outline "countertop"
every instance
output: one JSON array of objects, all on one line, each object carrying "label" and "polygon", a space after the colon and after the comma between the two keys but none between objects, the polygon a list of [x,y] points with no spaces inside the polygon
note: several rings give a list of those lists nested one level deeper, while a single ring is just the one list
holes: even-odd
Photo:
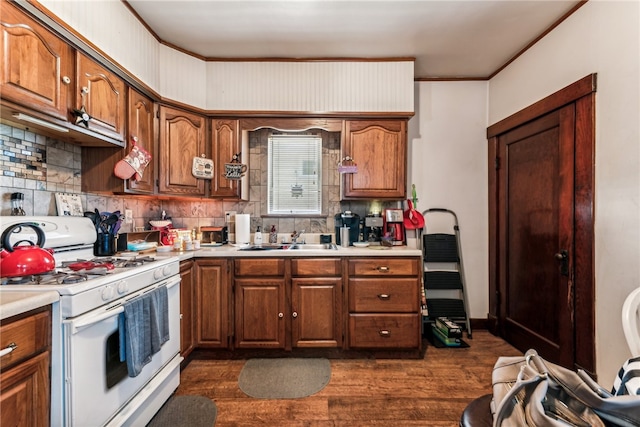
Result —
[{"label": "countertop", "polygon": [[0,288],[0,320],[1,320],[57,302],[59,299],[59,294],[54,291],[28,292],[16,291],[4,288]]},{"label": "countertop", "polygon": [[354,247],[344,248],[338,245],[336,250],[318,249],[297,249],[275,250],[240,250],[240,248],[230,245],[223,245],[215,247],[204,247],[198,250],[188,251],[171,251],[165,255],[161,254],[157,254],[157,256],[178,256],[181,261],[194,258],[237,257],[307,257],[311,256],[316,257],[366,257],[383,256],[387,257],[406,256],[421,256],[421,250],[404,246],[397,246],[389,248],[381,249],[381,246],[372,246],[361,248]]},{"label": "countertop", "polygon": [[[404,246],[397,246],[383,249],[379,246],[372,246],[361,248],[353,247],[345,248],[338,246],[336,250],[316,249],[268,250],[246,251],[232,245],[223,245],[216,247],[204,247],[198,250],[190,251],[172,251],[165,254],[148,253],[160,257],[176,257],[181,261],[196,258],[263,257],[367,257],[382,256],[386,257],[407,256],[421,256],[421,250]],[[14,291],[0,286],[0,320],[54,303],[59,300],[58,292],[52,291],[32,292]]]}]

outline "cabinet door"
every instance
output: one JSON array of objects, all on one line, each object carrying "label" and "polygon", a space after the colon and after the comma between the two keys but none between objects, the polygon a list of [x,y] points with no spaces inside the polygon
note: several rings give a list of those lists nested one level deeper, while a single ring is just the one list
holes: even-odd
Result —
[{"label": "cabinet door", "polygon": [[286,319],[285,306],[285,280],[280,278],[236,278],[235,283],[235,340],[237,348],[285,348]]},{"label": "cabinet door", "polygon": [[181,336],[180,354],[184,357],[187,357],[194,347],[194,317],[193,302],[194,286],[193,261],[183,261],[180,265],[180,274],[181,278],[180,293],[180,312],[181,326],[180,330]]},{"label": "cabinet door", "polygon": [[8,2],[1,1],[0,62],[0,93],[3,99],[7,99],[39,112],[67,121],[73,88],[71,84],[74,80],[73,67],[73,51],[71,47]]},{"label": "cabinet door", "polygon": [[214,161],[214,178],[212,182],[211,196],[220,197],[239,198],[241,190],[240,180],[230,180],[225,178],[225,163],[229,163],[233,158],[234,154],[239,154],[241,150],[240,145],[239,120],[212,120],[212,157]]},{"label": "cabinet door", "polygon": [[291,312],[292,330],[292,347],[340,347],[342,343],[342,327],[341,323],[342,315],[342,290],[342,278],[292,278],[292,308]]},{"label": "cabinet door", "polygon": [[126,181],[127,188],[137,193],[154,193],[154,188],[155,172],[154,163],[158,161],[155,157],[154,111],[154,104],[152,100],[134,90],[129,87],[128,94],[128,139],[125,154],[129,153],[132,147],[132,138],[137,138],[136,145],[140,148],[146,150],[152,157],[152,159],[145,169],[141,180],[130,179]]},{"label": "cabinet door", "polygon": [[228,275],[227,261],[218,259],[203,259],[196,262],[196,292],[195,296],[197,309],[196,336],[197,346],[212,348],[226,348],[228,344],[229,318]]},{"label": "cabinet door", "polygon": [[388,199],[404,199],[406,194],[407,143],[406,138],[406,120],[350,121],[346,120],[342,153],[343,157],[351,157],[357,165],[357,173],[349,173],[343,174],[343,195],[343,199],[375,198]]},{"label": "cabinet door", "polygon": [[84,105],[86,112],[92,117],[89,121],[88,129],[120,141],[125,141],[126,103],[126,86],[124,81],[104,67],[83,54],[79,53],[77,55],[75,108],[79,109]]},{"label": "cabinet door", "polygon": [[205,180],[195,178],[192,173],[193,158],[205,154],[205,118],[199,115],[180,110],[167,107],[160,107],[159,155],[158,176],[160,193],[188,196],[205,196]]},{"label": "cabinet door", "polygon": [[0,374],[0,418],[0,426],[49,426],[49,414],[50,402],[49,367],[50,353],[46,351]]}]

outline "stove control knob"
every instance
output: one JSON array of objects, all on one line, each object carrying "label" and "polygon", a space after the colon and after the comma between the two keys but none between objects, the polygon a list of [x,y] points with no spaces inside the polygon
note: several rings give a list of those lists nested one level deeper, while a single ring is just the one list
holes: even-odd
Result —
[{"label": "stove control knob", "polygon": [[162,278],[162,271],[161,269],[157,269],[153,271],[153,276],[155,280],[158,280]]},{"label": "stove control knob", "polygon": [[128,284],[124,279],[117,284],[117,291],[119,295],[125,294],[129,289]]},{"label": "stove control knob", "polygon": [[170,275],[171,271],[171,268],[168,266],[164,266],[162,272],[165,277]]},{"label": "stove control knob", "polygon": [[109,285],[108,285],[103,288],[101,296],[104,301],[108,301],[112,299],[114,294],[114,292],[113,288]]}]

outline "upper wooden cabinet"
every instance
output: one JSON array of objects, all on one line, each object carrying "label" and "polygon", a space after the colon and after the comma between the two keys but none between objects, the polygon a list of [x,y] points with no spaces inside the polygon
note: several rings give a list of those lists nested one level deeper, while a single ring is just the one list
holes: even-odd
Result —
[{"label": "upper wooden cabinet", "polygon": [[150,154],[152,159],[145,169],[140,180],[134,180],[133,178],[126,180],[127,190],[138,193],[154,193],[156,153],[155,146],[154,118],[155,114],[153,101],[147,97],[130,88],[128,89],[128,134],[126,152],[127,153],[132,149],[133,145],[132,139],[135,137],[137,140],[136,145]]},{"label": "upper wooden cabinet", "polygon": [[343,173],[342,199],[405,199],[406,193],[407,146],[406,126],[407,120],[346,120],[344,128],[342,156],[352,158],[357,165],[357,173]]},{"label": "upper wooden cabinet", "polygon": [[194,177],[192,173],[193,158],[205,154],[206,122],[203,116],[177,109],[160,106],[159,154],[158,175],[160,193],[182,196],[205,196],[205,180]]},{"label": "upper wooden cabinet", "polygon": [[76,63],[76,85],[75,108],[80,109],[84,105],[86,112],[91,116],[88,127],[91,130],[120,141],[125,141],[126,104],[126,83],[116,75],[78,51]]},{"label": "upper wooden cabinet", "polygon": [[34,110],[66,121],[69,117],[69,109],[72,99],[74,77],[73,60],[73,48],[8,2],[2,0],[0,18],[1,25],[0,46],[0,91],[1,97]]},{"label": "upper wooden cabinet", "polygon": [[239,126],[239,120],[212,120],[212,156],[214,163],[214,177],[211,183],[211,196],[218,197],[239,198],[241,194],[240,180],[230,180],[225,177],[225,163],[230,163],[234,155],[241,152],[241,144]]}]

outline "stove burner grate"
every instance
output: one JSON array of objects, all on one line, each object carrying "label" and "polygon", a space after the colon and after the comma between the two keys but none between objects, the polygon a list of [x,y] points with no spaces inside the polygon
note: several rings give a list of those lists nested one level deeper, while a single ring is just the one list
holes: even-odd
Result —
[{"label": "stove burner grate", "polygon": [[63,284],[70,284],[77,283],[88,280],[88,275],[86,274],[71,272],[73,273],[57,272],[50,272],[41,274],[6,278],[2,278],[2,285],[40,285]]}]

